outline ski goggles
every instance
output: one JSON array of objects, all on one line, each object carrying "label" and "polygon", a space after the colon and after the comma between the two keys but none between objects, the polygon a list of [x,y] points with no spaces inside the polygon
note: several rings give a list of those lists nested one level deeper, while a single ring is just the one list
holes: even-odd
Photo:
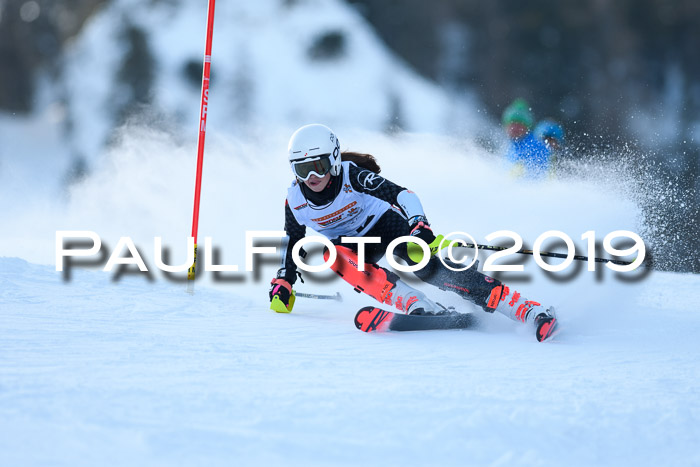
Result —
[{"label": "ski goggles", "polygon": [[330,170],[332,166],[330,158],[330,153],[298,161],[292,161],[291,163],[292,169],[296,177],[304,181],[308,180],[312,174],[320,178],[326,175]]}]

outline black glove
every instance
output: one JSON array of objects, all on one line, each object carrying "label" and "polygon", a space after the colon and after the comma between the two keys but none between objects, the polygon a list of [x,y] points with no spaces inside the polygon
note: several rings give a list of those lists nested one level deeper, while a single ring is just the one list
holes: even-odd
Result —
[{"label": "black glove", "polygon": [[434,242],[436,238],[425,216],[415,216],[409,220],[409,225],[411,229],[410,236],[416,237],[426,242],[426,244],[430,245]]}]

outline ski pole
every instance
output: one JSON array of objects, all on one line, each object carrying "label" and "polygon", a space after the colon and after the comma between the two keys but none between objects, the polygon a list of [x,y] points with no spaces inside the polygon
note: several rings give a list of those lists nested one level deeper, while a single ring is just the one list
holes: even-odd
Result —
[{"label": "ski pole", "polygon": [[[611,263],[621,265],[629,265],[633,263],[633,261],[626,261],[604,258],[599,258],[597,257],[591,258],[581,255],[574,255],[573,260],[585,261],[594,260],[592,261],[603,263]],[[503,247],[486,245],[465,243],[460,243],[460,246],[484,250],[499,251],[503,251],[508,249],[511,247]],[[559,258],[567,258],[568,256],[562,253],[546,252],[539,252],[540,256]],[[522,249],[515,252],[521,254],[534,255],[534,250]]]},{"label": "ski pole", "polygon": [[295,296],[298,297],[314,299],[329,300],[334,300],[342,302],[342,297],[338,291],[333,295],[326,295],[314,294],[299,292],[295,292]]}]

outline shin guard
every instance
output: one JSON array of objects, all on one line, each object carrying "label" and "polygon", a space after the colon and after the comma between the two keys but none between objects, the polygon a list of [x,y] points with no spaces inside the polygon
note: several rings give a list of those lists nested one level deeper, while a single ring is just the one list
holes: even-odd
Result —
[{"label": "shin guard", "polygon": [[[358,260],[357,253],[351,249],[343,246],[336,246],[337,256],[336,260],[330,268],[351,285],[353,286],[356,291],[364,293],[374,298],[380,302],[384,303],[390,290],[394,287],[398,279],[397,275],[375,264],[364,264],[364,271],[359,271]],[[327,249],[324,253],[324,260],[327,261],[330,255]]]}]

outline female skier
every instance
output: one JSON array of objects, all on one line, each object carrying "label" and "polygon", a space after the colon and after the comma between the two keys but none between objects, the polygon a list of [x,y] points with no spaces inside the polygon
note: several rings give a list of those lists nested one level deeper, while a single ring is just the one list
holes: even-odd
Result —
[{"label": "female skier", "polygon": [[[376,264],[383,257],[390,242],[398,237],[410,235],[421,239],[429,245],[433,254],[438,251],[438,244],[417,195],[379,175],[380,169],[373,155],[348,152],[341,153],[338,138],[328,127],[317,123],[300,127],[291,137],[288,147],[289,162],[296,178],[289,189],[285,206],[285,228],[287,239],[282,250],[281,267],[272,281],[269,293],[272,309],[278,312],[290,312],[294,302],[292,289],[298,274],[291,252],[294,245],[305,236],[307,226],[325,236],[335,245],[337,257],[331,268],[354,288],[406,314],[437,314],[444,310],[423,293],[401,280],[397,274]],[[414,273],[419,279],[443,290],[450,290],[490,312],[498,311],[514,320],[535,324],[537,340],[541,341],[552,335],[556,324],[554,313],[534,301],[528,300],[501,282],[472,269],[456,272],[445,267],[438,257],[432,256],[425,267]],[[357,244],[341,242],[341,237],[379,237],[382,242],[366,244],[364,272],[358,270]],[[406,242],[394,249],[394,254],[410,264],[417,264],[409,256]],[[326,249],[324,256],[327,261],[330,254]]]}]

